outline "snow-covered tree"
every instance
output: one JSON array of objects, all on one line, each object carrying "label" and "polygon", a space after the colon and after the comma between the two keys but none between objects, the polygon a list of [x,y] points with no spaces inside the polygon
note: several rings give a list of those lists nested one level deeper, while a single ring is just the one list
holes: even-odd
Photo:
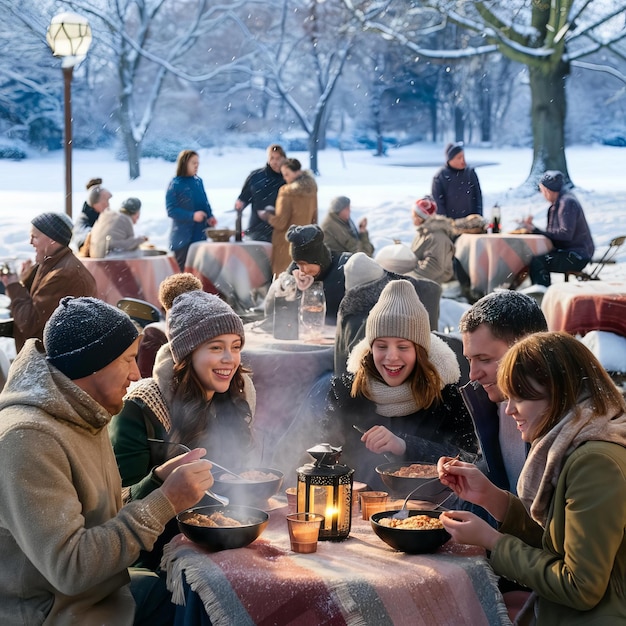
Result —
[{"label": "snow-covered tree", "polygon": [[[624,50],[618,46],[626,37],[625,0],[555,0],[545,1],[511,0],[428,0],[408,3],[402,0],[343,0],[347,6],[360,21],[364,29],[376,31],[407,46],[415,53],[423,58],[452,60],[498,53],[527,67],[531,97],[531,113],[533,140],[533,161],[527,182],[534,184],[545,169],[563,170],[569,182],[565,152],[566,82],[573,65],[606,71],[626,81],[625,77],[618,71],[616,62],[624,59]],[[422,45],[422,33],[449,23],[456,24],[472,36],[462,42],[463,46],[444,49],[431,49]],[[607,61],[601,66],[581,61],[600,50],[607,52]]]}]

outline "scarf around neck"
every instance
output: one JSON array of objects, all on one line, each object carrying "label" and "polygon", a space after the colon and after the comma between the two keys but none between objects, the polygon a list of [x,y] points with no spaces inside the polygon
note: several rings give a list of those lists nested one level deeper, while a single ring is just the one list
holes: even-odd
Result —
[{"label": "scarf around neck", "polygon": [[418,411],[421,407],[418,406],[414,399],[408,381],[396,387],[391,387],[380,381],[368,377],[367,381],[371,399],[376,404],[376,413],[385,417],[397,417],[409,415]]},{"label": "scarf around neck", "polygon": [[589,398],[584,399],[546,434],[532,443],[530,452],[520,475],[517,488],[520,499],[535,521],[545,528],[551,501],[562,469],[568,457],[574,450],[587,441],[603,441],[615,443],[626,447],[626,415],[614,407],[607,415],[594,415],[594,409]]}]

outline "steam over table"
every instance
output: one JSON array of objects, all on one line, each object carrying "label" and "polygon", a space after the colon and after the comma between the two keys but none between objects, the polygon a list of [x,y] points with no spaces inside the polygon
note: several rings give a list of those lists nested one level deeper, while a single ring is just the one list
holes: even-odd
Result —
[{"label": "steam over table", "polygon": [[360,624],[364,626],[419,625],[492,626],[510,624],[495,577],[481,549],[448,542],[434,554],[412,555],[394,551],[375,535],[368,520],[363,522],[354,510],[350,538],[341,542],[320,541],[316,553],[298,554],[291,552],[285,515],[289,512],[286,507],[271,510],[269,525],[258,539],[245,548],[210,553],[178,534],[165,549],[162,566],[167,573],[167,583],[178,605],[176,626],[210,624],[214,626],[296,624],[303,626]]},{"label": "steam over table", "polygon": [[81,261],[96,280],[97,296],[106,302],[115,305],[122,297],[130,297],[147,301],[160,308],[158,297],[158,291],[161,281],[167,277],[179,271],[175,258],[168,254],[133,258],[108,258],[100,259],[79,257]]},{"label": "steam over table", "polygon": [[533,256],[547,253],[553,248],[551,241],[543,235],[531,234],[462,234],[455,242],[455,256],[470,279],[470,286],[477,296],[481,296],[491,292],[498,288],[510,288],[518,274],[528,265]]}]

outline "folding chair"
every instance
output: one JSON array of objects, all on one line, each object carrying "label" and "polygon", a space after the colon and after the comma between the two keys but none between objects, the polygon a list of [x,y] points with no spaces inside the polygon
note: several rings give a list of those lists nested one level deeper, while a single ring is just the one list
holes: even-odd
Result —
[{"label": "folding chair", "polygon": [[606,264],[612,264],[616,263],[616,255],[626,240],[626,236],[620,236],[611,240],[607,249],[600,259],[593,259],[589,262],[596,265],[591,272],[582,271],[575,271],[565,272],[565,281],[568,281],[570,276],[573,276],[581,281],[594,280],[599,280],[599,275]]},{"label": "folding chair", "polygon": [[117,307],[125,312],[137,323],[144,328],[147,324],[160,321],[162,318],[161,313],[158,308],[149,302],[133,298],[128,297],[120,299],[117,303]]}]

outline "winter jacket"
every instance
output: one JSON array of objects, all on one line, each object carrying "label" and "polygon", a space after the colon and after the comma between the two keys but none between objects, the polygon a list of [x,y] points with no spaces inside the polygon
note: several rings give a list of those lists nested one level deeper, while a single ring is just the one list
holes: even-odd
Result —
[{"label": "winter jacket", "polygon": [[271,242],[273,229],[270,224],[264,221],[258,216],[258,212],[264,210],[268,206],[275,207],[279,189],[285,184],[281,172],[275,172],[267,163],[265,167],[252,171],[245,181],[238,199],[246,206],[251,203],[251,210],[249,224],[245,233],[250,239],[254,240]]},{"label": "winter jacket", "polygon": [[437,214],[454,219],[465,217],[471,214],[483,215],[483,205],[481,189],[475,170],[469,166],[462,170],[455,169],[446,164],[433,178],[432,187],[432,195],[437,205]]},{"label": "winter jacket", "polygon": [[558,478],[545,529],[532,520],[519,499],[510,494],[508,509],[499,531],[505,535],[499,539],[491,553],[490,561],[495,572],[534,590],[538,596],[537,626],[598,626],[626,624],[626,448],[614,443],[591,441],[578,447],[567,457]]},{"label": "winter jacket", "polygon": [[429,218],[421,225],[416,228],[417,232],[411,245],[411,249],[417,258],[417,265],[413,272],[419,276],[440,283],[447,282],[453,279],[454,275],[453,265],[454,251],[454,246],[452,242],[453,232],[452,222],[447,218],[434,215]]},{"label": "winter jacket", "polygon": [[272,236],[272,273],[277,276],[288,267],[292,260],[290,254],[289,243],[286,238],[286,233],[290,225],[304,225],[317,223],[317,185],[311,173],[305,170],[298,178],[291,183],[283,185],[279,190],[277,198],[275,215],[270,215],[268,221],[274,230]]},{"label": "winter jacket", "polygon": [[196,242],[206,240],[205,230],[207,226],[206,221],[196,222],[192,218],[196,211],[205,211],[207,219],[213,216],[212,210],[207,198],[202,179],[197,176],[177,176],[171,182],[166,193],[166,206],[167,214],[172,220],[169,246],[172,251],[176,251]]},{"label": "winter jacket", "polygon": [[85,242],[89,233],[93,227],[100,214],[98,212],[85,202],[83,205],[81,212],[74,223],[73,232],[73,242],[77,250],[81,248]]},{"label": "winter jacket", "polygon": [[441,293],[441,287],[432,281],[425,279],[420,279],[385,271],[383,276],[375,281],[354,287],[346,292],[339,306],[337,317],[337,328],[335,336],[334,365],[335,375],[339,376],[346,371],[346,364],[348,356],[353,347],[365,337],[365,324],[370,310],[376,303],[383,289],[388,282],[401,279],[408,280],[412,283],[418,296],[428,312],[431,331],[438,328],[439,304]]},{"label": "winter jacket", "polygon": [[102,213],[91,231],[89,250],[89,256],[93,258],[103,258],[110,255],[125,253],[126,257],[130,251],[137,251],[140,244],[146,240],[144,236],[135,236],[133,222],[130,216],[117,211],[106,210]]},{"label": "winter jacket", "polygon": [[587,261],[591,259],[595,250],[592,236],[581,205],[573,194],[563,192],[548,209],[547,224],[545,231],[535,228],[533,232],[544,235],[550,239],[557,250],[568,250],[578,254]]},{"label": "winter jacket", "polygon": [[[149,443],[148,438],[169,442],[171,429],[170,414],[174,403],[172,390],[173,362],[170,347],[168,343],[159,350],[154,367],[153,378],[143,379],[129,389],[121,412],[112,418],[109,431],[123,486],[128,487],[131,500],[143,498],[161,484],[154,474],[153,469],[168,459],[184,452],[179,446],[156,446]],[[250,377],[244,374],[245,386],[241,403],[237,407],[228,394],[215,394],[210,404],[211,424],[206,438],[201,437],[197,440],[177,442],[192,448],[201,446],[207,448],[207,457],[228,467],[233,466],[233,459],[237,459],[236,464],[246,465],[243,455],[252,453],[253,445],[251,427],[256,406],[256,393]],[[172,522],[151,553],[143,552],[137,564],[155,569],[160,561],[162,546],[179,532],[176,525]]]},{"label": "winter jacket", "polygon": [[[361,434],[354,429],[353,424],[364,432],[375,425],[383,425],[406,442],[406,453],[394,460],[435,463],[442,455],[453,456],[468,453],[474,458],[478,448],[472,422],[458,390],[454,384],[459,376],[459,368],[455,355],[440,338],[431,335],[431,360],[438,370],[444,383],[442,390],[442,401],[429,407],[404,416],[387,417],[377,414],[375,403],[363,396],[351,397],[350,392],[361,354],[368,346],[364,339],[351,353],[347,373],[333,378],[327,401],[326,415],[323,426],[325,434],[324,441],[343,447],[341,461],[355,470],[354,478],[369,485],[373,490],[385,490],[384,484],[375,470],[376,466],[386,462],[383,456],[369,451],[361,441]],[[434,349],[439,354],[438,358],[432,357]]]},{"label": "winter jacket", "polygon": [[88,626],[133,624],[134,602],[130,592],[127,567],[136,560],[141,549],[149,549],[176,511],[160,489],[140,501],[122,506],[122,489],[116,462],[106,429],[111,416],[106,410],[47,361],[37,340],[30,339],[15,360],[6,385],[0,397],[0,470],[4,479],[0,482],[0,551],[3,561],[0,571],[0,623],[7,626],[15,625],[34,626],[42,624]]},{"label": "winter jacket", "polygon": [[66,296],[88,296],[97,297],[97,291],[95,279],[68,247],[63,247],[40,263],[33,266],[27,276],[20,282],[7,285],[6,292],[12,301],[10,306],[14,322],[14,334],[17,352],[21,349],[27,338],[42,338],[44,325],[57,307],[61,299]]},{"label": "winter jacket", "polygon": [[351,253],[362,252],[371,257],[375,248],[371,243],[367,231],[363,232],[359,231],[353,221],[346,222],[339,217],[339,215],[333,212],[329,212],[326,216],[321,226],[324,233],[324,243],[328,246],[331,251],[340,252],[347,252]]}]

